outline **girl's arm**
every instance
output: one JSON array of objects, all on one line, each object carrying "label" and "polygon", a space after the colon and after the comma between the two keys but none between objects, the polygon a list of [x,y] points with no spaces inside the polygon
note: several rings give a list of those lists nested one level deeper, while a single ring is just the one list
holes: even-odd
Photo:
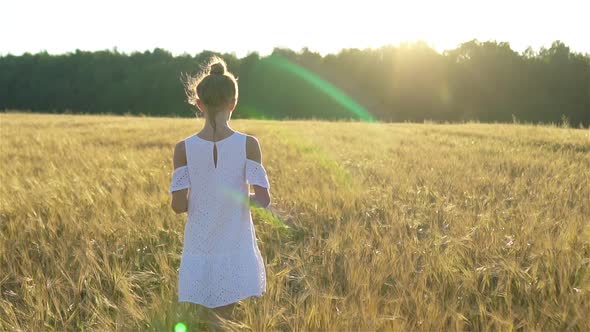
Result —
[{"label": "girl's arm", "polygon": [[[177,190],[172,192],[172,197],[171,206],[174,212],[178,214],[188,211],[188,194],[189,188]],[[174,149],[173,164],[174,170],[187,165],[186,153],[184,140],[177,143]]]},{"label": "girl's arm", "polygon": [[[265,184],[261,183],[251,184],[254,189],[254,194],[250,194],[249,196],[251,200],[260,206],[266,208],[270,205],[271,201],[268,182]],[[259,143],[255,136],[247,136],[246,148],[247,162],[255,162],[259,165],[254,165],[265,172],[262,166],[262,162],[261,151]],[[267,174],[264,174],[265,179]]]},{"label": "girl's arm", "polygon": [[[270,198],[269,196],[268,201],[260,200],[261,199],[257,198],[257,194],[255,193],[251,193],[249,194],[250,202],[255,203],[255,205],[266,208],[270,205]],[[261,196],[259,195],[258,195],[259,198]],[[256,186],[254,187],[258,187],[260,186]]]}]

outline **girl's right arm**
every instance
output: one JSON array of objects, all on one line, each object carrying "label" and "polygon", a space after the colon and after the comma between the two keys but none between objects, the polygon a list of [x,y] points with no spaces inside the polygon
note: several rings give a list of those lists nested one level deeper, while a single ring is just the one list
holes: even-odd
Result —
[{"label": "girl's right arm", "polygon": [[172,182],[170,188],[170,192],[172,196],[171,205],[174,212],[178,214],[180,213],[187,212],[188,208],[188,192],[190,189],[190,178],[188,177],[186,153],[186,149],[184,140],[179,142],[175,145],[173,159],[173,169],[174,169]]},{"label": "girl's right arm", "polygon": [[254,187],[254,194],[250,194],[250,199],[260,206],[266,208],[270,205],[271,201],[269,190],[270,185],[266,175],[266,171],[262,165],[261,149],[258,141],[256,137],[248,135],[246,143],[247,169],[247,174],[246,174],[248,182]]}]

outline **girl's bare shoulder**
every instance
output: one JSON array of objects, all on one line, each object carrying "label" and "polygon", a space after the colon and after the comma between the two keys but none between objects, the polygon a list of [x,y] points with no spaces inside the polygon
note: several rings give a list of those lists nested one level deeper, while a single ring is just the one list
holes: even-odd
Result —
[{"label": "girl's bare shoulder", "polygon": [[246,134],[246,153],[247,159],[249,159],[261,163],[261,152],[260,145],[258,140],[255,136],[249,135]]},{"label": "girl's bare shoulder", "polygon": [[184,139],[179,141],[175,144],[174,151],[173,159],[174,167],[176,168],[182,166],[187,165],[186,150],[185,141]]}]

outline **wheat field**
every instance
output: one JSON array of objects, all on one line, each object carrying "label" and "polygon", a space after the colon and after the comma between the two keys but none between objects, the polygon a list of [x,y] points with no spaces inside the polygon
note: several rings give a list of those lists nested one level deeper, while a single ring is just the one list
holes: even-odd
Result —
[{"label": "wheat field", "polygon": [[[231,120],[232,128],[258,137],[271,186],[271,210],[252,208],[258,243],[267,268],[267,291],[261,298],[243,299],[235,309],[235,320],[224,322],[227,330],[264,331],[320,331],[557,330],[590,331],[590,130],[520,124],[395,124],[348,122]],[[199,306],[177,302],[177,278],[186,214],[175,214],[170,207],[169,187],[174,143],[200,130],[203,119],[37,114],[9,112],[0,114],[0,330],[11,331],[170,331],[181,321],[193,332],[206,327],[198,318]]]}]

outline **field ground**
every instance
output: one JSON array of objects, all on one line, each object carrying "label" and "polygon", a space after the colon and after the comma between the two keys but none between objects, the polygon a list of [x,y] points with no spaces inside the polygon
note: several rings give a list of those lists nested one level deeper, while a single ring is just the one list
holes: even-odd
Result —
[{"label": "field ground", "polygon": [[[253,209],[255,227],[268,275],[267,291],[262,298],[247,298],[237,307],[235,322],[226,324],[242,330],[398,330],[590,330],[590,130],[511,124],[396,124],[337,122],[231,120],[234,129],[258,136],[271,185],[272,211]],[[175,215],[170,207],[169,187],[174,143],[201,129],[202,119],[191,119],[0,113],[0,329],[11,331],[71,330],[170,331],[176,322],[185,322],[191,332],[200,326],[195,317],[196,306],[176,303],[177,277],[186,214]]]}]

